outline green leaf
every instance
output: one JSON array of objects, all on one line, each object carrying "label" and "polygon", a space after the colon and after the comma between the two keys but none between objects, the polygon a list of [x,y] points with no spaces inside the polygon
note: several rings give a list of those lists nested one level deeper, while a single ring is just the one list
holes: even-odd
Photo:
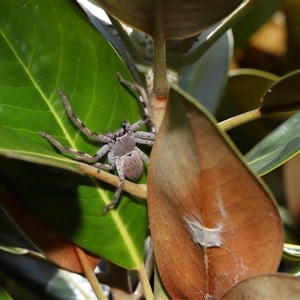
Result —
[{"label": "green leaf", "polygon": [[248,165],[259,175],[261,176],[269,172],[278,167],[294,156],[300,152],[300,138],[298,129],[300,125],[300,112],[298,112],[278,127],[273,131],[254,147],[246,154],[246,160],[248,161]]},{"label": "green leaf", "polygon": [[300,246],[298,245],[291,244],[285,243],[283,249],[283,256],[288,259],[296,261],[300,261]]},{"label": "green leaf", "polygon": [[[230,71],[228,75],[229,77],[225,92],[225,96],[220,103],[217,113],[217,120],[226,120],[238,115],[258,108],[262,97],[267,88],[279,77],[267,72],[265,72],[253,69],[239,69]],[[272,130],[285,120],[281,115],[280,119],[277,114],[275,118],[262,118],[229,131],[228,133],[240,150],[245,153],[251,149],[254,145],[264,137]]]},{"label": "green leaf", "polygon": [[229,72],[229,79],[227,87],[226,92],[230,98],[235,107],[241,112],[247,111],[258,107],[261,99],[267,88],[275,81],[279,79],[279,77],[273,74],[266,72],[258,70],[252,69],[237,69]]},{"label": "green leaf", "polygon": [[[227,80],[227,75],[232,56],[232,50],[233,44],[231,31],[221,37],[203,56],[203,57],[194,64],[190,66],[185,67],[182,71],[180,79],[180,87],[191,95],[204,105],[212,114],[214,114]],[[199,36],[198,41],[193,46],[191,51],[207,38],[215,28],[208,30]]]},{"label": "green leaf", "polygon": [[11,300],[12,299],[0,286],[0,299],[3,300]]},{"label": "green leaf", "polygon": [[[141,268],[144,238],[147,228],[147,207],[123,195],[117,210],[110,210],[105,217],[100,216],[104,205],[113,199],[115,189],[79,174],[75,163],[57,152],[38,132],[45,131],[53,136],[64,145],[94,155],[102,145],[83,135],[70,121],[56,91],[59,87],[69,98],[73,111],[91,131],[104,134],[108,130],[113,131],[119,128],[124,119],[134,122],[140,118],[138,102],[134,93],[130,92],[119,83],[116,75],[119,71],[126,80],[132,81],[126,67],[112,47],[83,16],[67,1],[30,1],[1,1],[0,6],[0,113],[0,153],[15,160],[2,160],[0,166],[0,175],[26,205],[73,242],[92,252],[127,268]],[[48,167],[33,163],[46,164]]]}]

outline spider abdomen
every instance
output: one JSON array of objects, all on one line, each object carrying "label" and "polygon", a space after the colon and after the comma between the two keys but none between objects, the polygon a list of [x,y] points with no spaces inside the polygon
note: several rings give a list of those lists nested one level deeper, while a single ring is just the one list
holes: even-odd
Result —
[{"label": "spider abdomen", "polygon": [[143,162],[137,151],[133,151],[121,157],[121,162],[124,174],[125,177],[130,180],[135,181],[141,177],[143,170]]}]

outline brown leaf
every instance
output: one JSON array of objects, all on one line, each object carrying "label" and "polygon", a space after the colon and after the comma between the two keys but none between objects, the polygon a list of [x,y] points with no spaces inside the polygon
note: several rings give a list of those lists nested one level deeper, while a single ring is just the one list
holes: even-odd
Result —
[{"label": "brown leaf", "polygon": [[[75,249],[77,246],[70,242],[56,231],[50,227],[42,220],[33,213],[19,201],[13,193],[9,191],[7,187],[0,183],[0,204],[13,220],[16,225],[43,254],[53,262],[59,266],[72,272],[83,273],[83,270]],[[100,258],[93,255],[84,250],[83,249],[92,268],[96,267],[100,259]]]},{"label": "brown leaf", "polygon": [[280,274],[267,274],[249,278],[241,282],[228,291],[220,300],[242,299],[249,299],[270,300],[281,299],[290,300],[299,299],[300,291],[300,279],[292,276]]},{"label": "brown leaf", "polygon": [[154,35],[154,17],[158,15],[162,15],[160,30],[164,33],[165,39],[179,39],[186,38],[197,35],[223,19],[242,3],[242,0],[219,1],[201,0],[187,0],[183,1],[173,0],[142,0],[121,1],[113,0],[96,0],[97,3],[107,12],[117,19],[131,27],[146,33],[152,36]]},{"label": "brown leaf", "polygon": [[152,151],[148,175],[148,201],[150,226],[156,260],[161,278],[172,299],[206,299],[210,296],[218,298],[233,285],[247,277],[263,273],[276,271],[281,257],[283,238],[283,231],[280,217],[271,197],[256,177],[252,174],[241,160],[224,134],[220,132],[209,116],[191,99],[177,88],[171,92],[163,122]]}]

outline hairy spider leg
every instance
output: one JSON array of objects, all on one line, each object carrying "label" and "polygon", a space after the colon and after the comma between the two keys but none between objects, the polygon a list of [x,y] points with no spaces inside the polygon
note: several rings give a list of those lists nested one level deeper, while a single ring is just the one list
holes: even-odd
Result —
[{"label": "hairy spider leg", "polygon": [[148,157],[148,156],[145,155],[144,152],[137,147],[135,147],[135,151],[137,151],[139,155],[142,159],[143,160],[144,160],[148,165],[150,161]]},{"label": "hairy spider leg", "polygon": [[143,120],[140,121],[132,125],[131,128],[135,125],[140,122],[144,122],[143,124],[138,127],[140,127],[145,124],[148,123],[152,132],[152,133],[156,134],[156,129],[154,123],[151,121],[150,116],[149,108],[147,102],[143,93],[142,88],[127,81],[123,79],[120,73],[117,73],[119,80],[122,84],[132,89],[136,90],[139,96],[140,104],[141,102],[144,113],[143,116]]},{"label": "hairy spider leg", "polygon": [[[148,123],[150,116],[144,116],[143,119],[140,120],[130,126],[130,130],[133,131],[135,131],[147,123]],[[155,134],[157,133],[152,133]]]},{"label": "hairy spider leg", "polygon": [[69,101],[67,97],[63,92],[62,90],[58,89],[58,93],[61,97],[66,110],[68,115],[78,128],[84,132],[87,136],[91,138],[101,142],[108,143],[112,141],[110,137],[91,132],[81,121],[72,111]]},{"label": "hairy spider leg", "polygon": [[[44,132],[39,132],[40,135],[45,138],[55,147],[61,151],[78,157],[76,158],[72,158],[75,160],[87,162],[87,163],[91,163],[96,161],[100,159],[105,155],[107,154],[110,149],[109,145],[105,145],[93,156],[90,155],[86,153],[67,147],[64,146],[55,139],[50,135]],[[99,167],[106,169],[111,170],[115,167],[109,164],[105,164],[97,163],[98,167]]]},{"label": "hairy spider leg", "polygon": [[136,143],[149,145],[153,145],[154,143],[155,137],[156,139],[156,134],[148,132],[138,131],[139,132],[134,132],[134,135]]},{"label": "hairy spider leg", "polygon": [[114,199],[108,204],[103,208],[102,215],[104,216],[107,212],[110,207],[115,206],[118,202],[122,191],[125,183],[125,179],[124,172],[123,173],[121,158],[116,156],[112,155],[111,160],[115,162],[115,164],[120,181],[120,182],[117,187],[117,189],[114,196]]}]

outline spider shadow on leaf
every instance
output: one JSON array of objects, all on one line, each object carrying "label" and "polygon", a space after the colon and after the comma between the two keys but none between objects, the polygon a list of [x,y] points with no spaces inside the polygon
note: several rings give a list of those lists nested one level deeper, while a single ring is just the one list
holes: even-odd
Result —
[{"label": "spider shadow on leaf", "polygon": [[[58,231],[71,238],[80,228],[84,214],[88,213],[88,207],[82,205],[83,197],[79,189],[85,188],[91,192],[95,187],[89,178],[78,173],[72,172],[67,170],[54,167],[37,164],[15,159],[10,159],[0,158],[0,178],[14,193],[22,203],[29,209]],[[101,204],[98,202],[99,216],[101,216]],[[94,200],[99,202],[99,198]]]}]

